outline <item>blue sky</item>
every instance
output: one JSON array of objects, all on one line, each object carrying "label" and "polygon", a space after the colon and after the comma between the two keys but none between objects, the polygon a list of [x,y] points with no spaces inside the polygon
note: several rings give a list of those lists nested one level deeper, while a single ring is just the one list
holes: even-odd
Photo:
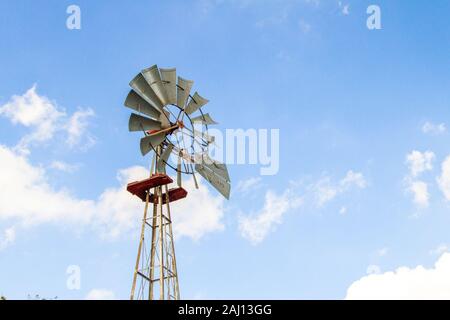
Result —
[{"label": "blue sky", "polygon": [[[157,63],[159,67],[177,67],[178,74],[195,81],[194,87],[211,101],[205,108],[219,122],[218,129],[280,129],[280,170],[275,176],[260,176],[259,165],[229,165],[233,187],[230,201],[222,200],[213,189],[190,190],[189,203],[179,207],[180,234],[176,241],[182,298],[240,298],[345,299],[352,284],[361,279],[352,292],[356,298],[373,291],[382,296],[388,292],[402,292],[402,278],[421,285],[426,281],[429,296],[442,291],[450,298],[450,274],[439,267],[447,263],[450,187],[450,170],[448,138],[450,91],[448,0],[427,1],[241,0],[148,1],[18,1],[3,1],[0,5],[0,38],[4,48],[0,52],[0,184],[3,190],[0,206],[0,293],[11,298],[26,298],[28,294],[81,300],[97,289],[98,297],[128,298],[137,247],[140,204],[122,191],[126,179],[141,174],[150,161],[139,154],[138,137],[127,132],[128,111],[123,105],[131,78],[142,69]],[[382,30],[368,30],[366,8],[373,3],[381,8]],[[73,3],[81,7],[81,30],[66,29],[67,7]],[[66,268],[76,264],[81,270],[81,290],[68,290]],[[418,264],[442,278],[437,288],[417,271]],[[190,216],[199,200],[210,203],[203,212]],[[33,107],[45,112],[33,118]],[[387,271],[395,272],[392,279],[386,280]],[[189,229],[193,220],[199,222],[194,229]],[[398,267],[408,267],[407,276]],[[24,114],[16,113],[23,106]]]}]

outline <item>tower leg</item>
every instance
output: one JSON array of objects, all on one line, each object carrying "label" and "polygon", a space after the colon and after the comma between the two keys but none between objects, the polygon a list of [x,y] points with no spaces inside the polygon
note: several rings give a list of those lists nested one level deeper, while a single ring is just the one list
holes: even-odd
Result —
[{"label": "tower leg", "polygon": [[139,274],[139,265],[141,258],[141,253],[143,248],[145,237],[145,233],[147,216],[149,203],[149,194],[147,194],[144,212],[144,214],[142,222],[141,232],[139,244],[137,257],[136,262],[133,279],[130,299],[133,300],[134,298],[135,291],[136,287],[137,278]]},{"label": "tower leg", "polygon": [[180,300],[179,288],[178,275],[176,261],[175,248],[172,229],[171,216],[169,201],[169,194],[167,184],[165,187],[165,192],[167,196],[166,201],[166,207],[168,219],[171,222],[168,224],[169,232],[168,236],[172,253],[172,256],[168,256],[170,257],[172,261],[168,261],[171,262],[172,269],[176,277],[172,278],[173,283],[172,285],[174,289],[174,296],[176,300]]},{"label": "tower leg", "polygon": [[[154,279],[155,259],[155,250],[156,236],[157,214],[157,205],[153,203],[153,211],[152,224],[151,231],[152,235],[151,242],[151,251],[150,255],[151,259],[150,264],[150,279]],[[149,300],[153,300],[154,299],[153,288],[154,282],[150,281],[149,288]]]}]

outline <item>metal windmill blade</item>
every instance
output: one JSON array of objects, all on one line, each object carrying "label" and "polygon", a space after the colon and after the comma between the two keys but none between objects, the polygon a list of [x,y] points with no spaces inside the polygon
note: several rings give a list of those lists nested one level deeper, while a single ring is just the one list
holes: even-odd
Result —
[{"label": "metal windmill blade", "polygon": [[196,177],[192,164],[189,164],[190,168],[192,171],[193,178],[194,180],[195,188],[198,189],[199,189],[199,187]]},{"label": "metal windmill blade", "polygon": [[210,170],[207,166],[200,164],[196,164],[195,167],[196,171],[204,178],[218,191],[227,199],[229,199],[231,186],[229,182],[228,182],[224,179],[216,174],[214,171]]},{"label": "metal windmill blade", "polygon": [[152,135],[147,136],[141,139],[140,144],[140,149],[143,156],[144,156],[150,152],[150,151],[154,150],[165,140],[166,136],[164,132],[163,133],[159,133]]},{"label": "metal windmill blade", "polygon": [[167,94],[167,103],[169,104],[176,105],[177,103],[177,83],[176,72],[176,68],[166,69],[164,69],[160,68],[161,78],[163,82],[165,90]]},{"label": "metal windmill blade", "polygon": [[159,172],[165,172],[165,167],[169,157],[172,152],[174,145],[170,143],[169,143],[167,147],[165,148],[160,157],[157,165],[158,171]]},{"label": "metal windmill blade", "polygon": [[164,106],[168,104],[168,96],[164,85],[158,68],[157,65],[152,66],[152,67],[142,70],[142,74],[149,85],[162,104]]},{"label": "metal windmill blade", "polygon": [[130,85],[136,93],[154,107],[160,111],[162,111],[164,106],[156,94],[152,89],[142,74],[143,73],[139,73],[130,83]]},{"label": "metal windmill blade", "polygon": [[198,110],[209,102],[210,101],[200,96],[196,91],[194,95],[191,99],[185,109],[186,114],[190,115],[196,111]]},{"label": "metal windmill blade", "polygon": [[158,130],[162,129],[162,125],[160,121],[155,120],[132,113],[130,116],[129,121],[129,131],[132,132],[141,131]]},{"label": "metal windmill blade", "polygon": [[223,178],[224,179],[228,182],[230,182],[230,177],[228,171],[228,170],[225,164],[217,163],[213,163],[213,164],[206,166],[210,169],[216,174]]},{"label": "metal windmill blade", "polygon": [[[180,187],[182,187],[182,178],[181,169],[182,161],[182,157],[179,153],[177,167],[177,185]],[[195,180],[195,177],[194,178]]]},{"label": "metal windmill blade", "polygon": [[201,132],[195,129],[194,130],[194,136],[199,138],[205,141],[206,144],[210,144],[214,143],[215,139],[215,137],[210,135],[209,134],[205,132]]},{"label": "metal windmill blade", "polygon": [[192,117],[191,120],[194,124],[195,123],[201,122],[203,124],[210,125],[219,124],[213,120],[209,114],[208,112],[207,114],[203,114],[199,116],[195,117]]},{"label": "metal windmill blade", "polygon": [[155,119],[159,119],[161,113],[162,112],[149,103],[133,90],[131,90],[128,95],[126,99],[124,105],[136,111],[144,114]]},{"label": "metal windmill blade", "polygon": [[208,154],[206,153],[202,153],[204,154],[198,154],[195,156],[196,160],[196,163],[200,164],[212,171],[212,172],[228,182],[230,182],[230,179],[227,167],[226,165],[216,160],[210,158]]},{"label": "metal windmill blade", "polygon": [[163,128],[166,128],[170,126],[171,124],[169,117],[170,119],[170,113],[168,111],[164,110],[163,111],[160,116],[158,120],[161,122]]},{"label": "metal windmill blade", "polygon": [[193,81],[184,79],[180,77],[178,77],[177,96],[177,104],[180,108],[184,109],[186,102],[189,97],[191,88],[192,88],[194,82]]}]

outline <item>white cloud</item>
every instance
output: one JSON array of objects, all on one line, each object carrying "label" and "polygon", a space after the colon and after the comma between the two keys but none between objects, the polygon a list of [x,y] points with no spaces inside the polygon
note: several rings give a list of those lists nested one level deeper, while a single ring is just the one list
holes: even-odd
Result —
[{"label": "white cloud", "polygon": [[306,34],[310,32],[312,27],[311,26],[310,24],[303,19],[300,19],[298,23],[298,25],[302,33]]},{"label": "white cloud", "polygon": [[351,171],[353,170],[349,170],[346,175],[340,182],[340,184],[344,191],[354,186],[359,188],[362,189],[366,188],[367,184],[365,179],[362,173],[356,172]]},{"label": "white cloud", "polygon": [[252,189],[258,188],[261,184],[262,178],[260,177],[252,177],[247,179],[239,181],[239,182],[236,187],[236,191],[239,192],[246,193]]},{"label": "white cloud", "polygon": [[340,208],[342,209],[339,210],[339,214],[341,215],[345,215],[347,213],[348,209],[344,206]]},{"label": "white cloud", "polygon": [[350,6],[349,4],[345,4],[341,1],[339,1],[338,3],[340,10],[341,8],[341,13],[344,15],[349,15],[350,13]]},{"label": "white cloud", "polygon": [[316,183],[312,186],[311,187],[313,190],[314,195],[316,199],[317,205],[320,207],[324,205],[335,198],[339,192],[339,188],[331,183],[331,181],[330,177],[325,177],[323,178],[322,178]]},{"label": "white cloud", "polygon": [[[262,208],[255,213],[239,217],[239,228],[241,235],[255,245],[263,241],[271,231],[275,230],[277,225],[281,224],[283,216],[290,210],[298,208],[306,201],[312,198],[313,203],[321,207],[333,199],[338,195],[345,193],[354,187],[361,188],[365,188],[367,184],[362,173],[356,173],[351,170],[347,172],[346,176],[336,183],[333,184],[330,177],[322,177],[319,181],[308,186],[303,194],[299,191],[299,186],[294,183],[279,195],[271,190],[266,192],[264,204]],[[341,214],[345,214],[346,208],[340,211]]]},{"label": "white cloud", "polygon": [[[0,221],[14,221],[22,227],[29,227],[45,223],[67,224],[93,227],[104,238],[115,238],[138,229],[144,207],[141,201],[127,192],[125,187],[128,182],[142,179],[148,177],[148,171],[142,167],[132,167],[119,171],[118,178],[120,186],[105,189],[97,200],[85,199],[80,199],[67,190],[53,188],[48,181],[48,177],[44,168],[31,165],[27,157],[4,146],[0,145],[0,208]],[[188,198],[173,204],[172,209],[174,225],[174,231],[178,237],[184,236],[197,240],[207,233],[223,229],[221,221],[223,214],[223,199],[218,195],[213,197],[200,179],[200,190],[194,190],[192,181],[188,180],[186,184],[190,192]]]},{"label": "white cloud", "polygon": [[386,272],[382,274],[373,274],[365,276],[351,284],[346,293],[346,299],[366,300],[367,299],[392,299],[411,300],[415,299],[419,300],[430,299],[450,299],[450,253],[444,253],[435,264],[433,268],[426,269],[422,265],[415,268],[401,267],[394,271]]},{"label": "white cloud", "polygon": [[113,300],[115,299],[115,295],[113,291],[104,289],[93,289],[86,295],[85,299],[88,300]]},{"label": "white cloud", "polygon": [[46,97],[44,96],[39,96],[36,91],[36,85],[35,85],[21,96],[16,95],[12,96],[9,102],[0,107],[0,114],[10,119],[13,124],[20,124],[27,127],[36,127],[36,134],[38,139],[44,140],[50,138],[53,134],[55,128],[55,124],[60,117],[64,116],[64,112],[59,111],[55,104]]},{"label": "white cloud", "polygon": [[48,98],[37,93],[36,84],[22,95],[13,95],[8,102],[0,107],[0,116],[7,117],[14,125],[19,124],[30,129],[30,132],[22,138],[16,147],[17,150],[25,154],[30,153],[29,146],[51,140],[57,132],[65,132],[67,135],[67,142],[72,148],[82,142],[86,143],[81,147],[88,147],[96,140],[88,134],[87,128],[88,124],[87,119],[95,113],[90,109],[80,109],[69,117],[64,109],[59,108],[56,103]]},{"label": "white cloud", "polygon": [[321,207],[327,203],[332,200],[337,196],[355,187],[361,189],[367,188],[367,183],[362,173],[356,172],[351,170],[347,172],[345,177],[343,178],[336,184],[332,182],[330,177],[327,176],[322,178],[316,183],[309,187],[313,193],[316,200],[318,206]]},{"label": "white cloud", "polygon": [[430,194],[428,190],[428,184],[425,182],[417,179],[418,176],[424,172],[433,170],[433,162],[435,158],[435,154],[430,151],[422,152],[415,150],[408,154],[407,154],[405,162],[407,164],[409,171],[408,175],[405,177],[406,189],[407,193],[413,194],[413,201],[417,206],[421,208],[425,208],[429,206]]},{"label": "white cloud", "polygon": [[0,234],[0,251],[4,249],[14,242],[15,240],[16,234],[14,226],[9,228],[3,231],[3,234]]},{"label": "white cloud", "polygon": [[126,191],[126,186],[129,182],[141,180],[147,178],[149,174],[146,168],[139,166],[134,166],[124,169],[118,171],[117,178],[119,182],[119,187],[110,187],[103,191],[93,208],[96,212],[96,216],[93,220],[94,225],[100,232],[101,237],[106,238],[113,239],[130,232],[137,230],[139,224],[143,215],[144,206],[140,199],[132,195]]},{"label": "white cloud", "polygon": [[430,195],[428,191],[428,184],[422,181],[411,181],[409,185],[409,190],[413,195],[413,202],[420,207],[428,207],[429,203]]},{"label": "white cloud", "polygon": [[366,273],[370,275],[371,274],[380,274],[381,272],[381,268],[377,265],[371,265],[367,267]]},{"label": "white cloud", "polygon": [[442,164],[441,166],[441,170],[442,170],[441,174],[437,179],[438,184],[440,189],[444,195],[446,200],[450,202],[450,156],[448,156]]},{"label": "white cloud", "polygon": [[445,133],[447,130],[446,126],[444,123],[436,124],[430,122],[426,122],[422,127],[422,132],[426,134],[439,135]]},{"label": "white cloud", "polygon": [[95,115],[94,111],[90,108],[84,109],[79,108],[69,119],[66,125],[66,129],[68,134],[67,141],[68,145],[71,147],[79,146],[81,144],[83,147],[83,149],[87,149],[95,144],[95,139],[92,135],[88,133],[87,129],[89,124],[88,120]]},{"label": "white cloud", "polygon": [[0,115],[1,115],[7,118],[14,124],[19,124],[32,129],[31,133],[25,136],[21,141],[17,147],[26,152],[27,147],[30,143],[47,141],[52,138],[57,128],[57,123],[65,116],[64,112],[59,110],[54,103],[44,96],[39,96],[36,91],[36,84],[24,94],[20,96],[16,95],[12,96],[9,102],[0,107]]},{"label": "white cloud", "polygon": [[435,154],[431,151],[427,151],[423,153],[415,150],[407,155],[406,160],[406,164],[408,165],[411,177],[416,177],[420,174],[426,171],[430,171],[434,168],[432,163],[435,158]]},{"label": "white cloud", "polygon": [[94,201],[78,199],[70,194],[68,190],[56,190],[51,187],[47,180],[46,174],[44,168],[32,166],[26,157],[13,151],[4,146],[0,145],[0,188],[2,191],[0,194],[0,219],[16,219],[21,220],[22,224],[29,225],[46,222],[59,221],[87,222],[92,218]]},{"label": "white cloud", "polygon": [[380,257],[386,256],[389,250],[389,248],[385,247],[383,248],[382,248],[377,251],[377,255]]},{"label": "white cloud", "polygon": [[430,250],[430,254],[434,255],[438,255],[439,256],[444,253],[450,250],[449,246],[446,244],[441,244],[434,249]]},{"label": "white cloud", "polygon": [[174,236],[178,238],[187,237],[194,240],[198,240],[208,233],[224,230],[224,226],[222,220],[224,213],[224,199],[220,194],[213,195],[208,188],[202,178],[198,181],[199,185],[199,190],[195,189],[195,185],[192,177],[183,182],[183,186],[188,192],[188,197],[180,201],[174,202],[171,206],[171,211],[173,211]]},{"label": "white cloud", "polygon": [[63,161],[52,161],[52,162],[49,167],[56,170],[68,173],[72,173],[76,171],[79,167],[78,165],[70,164]]},{"label": "white cloud", "polygon": [[350,13],[350,6],[351,5],[347,4],[345,5],[344,5],[342,9],[342,13],[345,15],[349,15]]},{"label": "white cloud", "polygon": [[271,191],[266,191],[264,206],[258,213],[248,216],[241,216],[239,219],[239,228],[241,235],[255,245],[261,242],[269,233],[275,229],[276,225],[281,224],[283,215],[289,210],[297,208],[302,204],[302,199],[293,193],[292,190],[288,189],[283,194],[279,195]]}]

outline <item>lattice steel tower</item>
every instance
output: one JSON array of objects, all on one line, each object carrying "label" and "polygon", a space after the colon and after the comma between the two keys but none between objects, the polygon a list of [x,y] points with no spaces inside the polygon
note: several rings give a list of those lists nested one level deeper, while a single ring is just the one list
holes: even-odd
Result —
[{"label": "lattice steel tower", "polygon": [[[180,296],[177,269],[170,208],[170,202],[180,199],[186,196],[187,192],[181,188],[173,189],[169,191],[168,184],[173,180],[162,172],[151,173],[151,178],[135,183],[128,184],[128,190],[133,193],[141,195],[145,200],[145,205],[141,229],[140,239],[131,292],[131,299],[162,299],[166,300],[179,299]],[[149,216],[149,206],[153,207],[152,214]],[[150,192],[153,186],[153,193]]]}]

